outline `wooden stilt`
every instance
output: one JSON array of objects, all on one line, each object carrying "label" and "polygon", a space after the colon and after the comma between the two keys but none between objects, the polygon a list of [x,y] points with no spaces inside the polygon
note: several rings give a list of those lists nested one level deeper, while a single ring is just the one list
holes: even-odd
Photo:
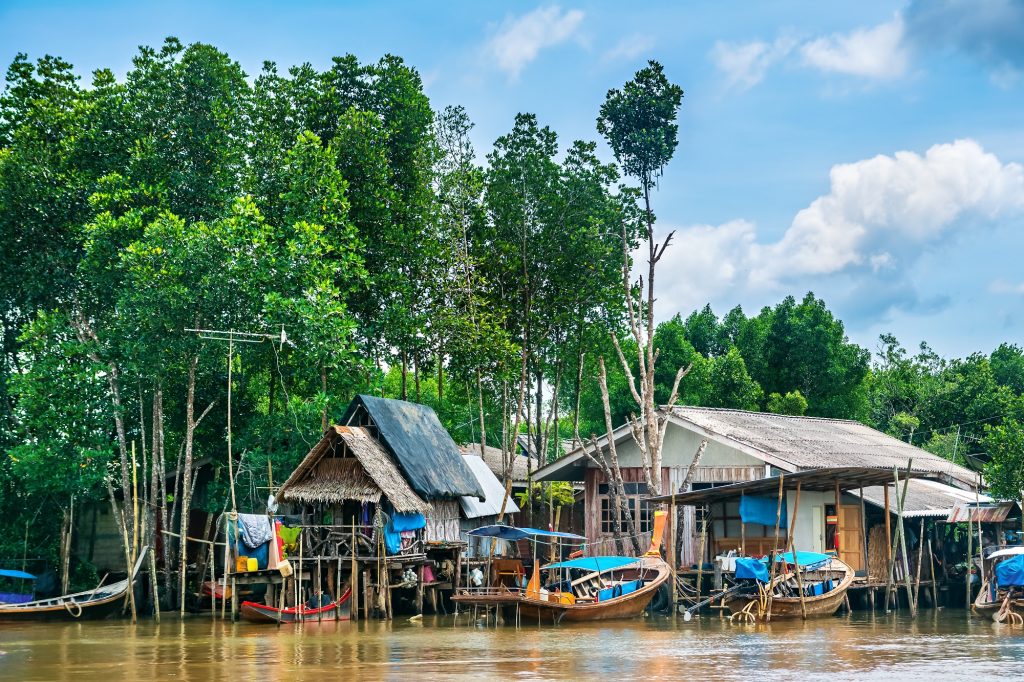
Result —
[{"label": "wooden stilt", "polygon": [[918,611],[920,591],[921,575],[921,566],[923,558],[923,549],[925,541],[924,534],[925,526],[924,517],[922,517],[920,523],[920,533],[918,539],[918,548],[916,572],[914,596],[914,603],[913,612],[915,616]]},{"label": "wooden stilt", "polygon": [[[358,546],[357,539],[355,518],[353,517],[352,527],[351,556],[350,570],[351,574],[350,581],[351,597],[352,603],[350,607],[351,617],[353,621],[358,621],[359,601],[357,559]],[[339,558],[339,567],[340,565],[340,556]]]},{"label": "wooden stilt", "polygon": [[937,587],[934,569],[934,561],[932,549],[932,542],[930,537],[928,540],[928,548],[932,601],[932,608],[938,608],[938,596]]},{"label": "wooden stilt", "polygon": [[[782,514],[782,507],[784,492],[784,474],[779,473],[779,481],[776,522],[774,532],[774,540],[773,549],[770,558],[770,576],[769,585],[774,584],[774,580],[776,573],[777,562],[776,558],[778,551],[779,536]],[[772,594],[768,595],[767,611],[765,615],[766,621],[771,621]]]},{"label": "wooden stilt", "polygon": [[792,521],[789,528],[789,545],[794,561],[794,568],[796,576],[799,593],[801,608],[801,616],[805,621],[807,617],[806,606],[806,596],[804,593],[801,570],[797,557],[797,552],[795,544],[795,526],[797,522],[799,506],[801,495],[801,486],[802,482],[798,481],[796,489],[796,496],[794,504],[794,511],[792,517]]},{"label": "wooden stilt", "polygon": [[[746,556],[746,548],[745,525],[741,513],[740,524],[741,535],[740,554],[742,556]],[[742,510],[744,494],[741,490],[741,498],[740,505]]]},{"label": "wooden stilt", "polygon": [[861,524],[863,539],[862,547],[863,553],[863,557],[864,573],[869,582],[871,581],[869,559],[869,531],[866,519],[866,510],[863,492],[863,485],[859,489]]},{"label": "wooden stilt", "polygon": [[972,610],[972,584],[971,580],[973,567],[973,525],[968,515],[967,527],[968,531],[967,554],[967,569],[965,579],[965,607],[967,612],[969,618]]},{"label": "wooden stilt", "polygon": [[671,603],[673,619],[677,617],[678,589],[677,581],[678,559],[678,551],[676,543],[677,510],[675,500],[675,486],[673,486],[672,498],[669,507],[669,539],[668,546],[669,564],[671,572]]},{"label": "wooden stilt", "polygon": [[416,605],[417,610],[417,614],[422,615],[423,613],[424,595],[424,564],[421,563],[417,569]]}]

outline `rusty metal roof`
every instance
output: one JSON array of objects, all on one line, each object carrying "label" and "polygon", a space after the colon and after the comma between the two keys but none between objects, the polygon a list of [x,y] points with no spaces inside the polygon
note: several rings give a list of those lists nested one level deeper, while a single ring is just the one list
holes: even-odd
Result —
[{"label": "rusty metal roof", "polygon": [[[801,490],[832,491],[838,483],[840,490],[881,485],[893,479],[893,471],[864,467],[835,467],[809,470],[700,490],[678,493],[674,495],[665,495],[648,498],[652,502],[659,503],[675,501],[678,505],[701,505],[738,498],[742,495],[770,495],[778,491],[781,477],[782,487],[786,490],[796,489],[799,483]],[[900,471],[901,482],[906,475],[906,471]],[[912,478],[920,476],[920,473],[911,473]]]},{"label": "rusty metal roof", "polygon": [[945,521],[950,523],[959,522],[979,522],[986,523],[990,522],[999,523],[1005,521],[1016,502],[986,503],[977,504],[972,502],[957,503]]},{"label": "rusty metal roof", "polygon": [[675,406],[671,415],[680,422],[721,441],[760,457],[779,468],[800,470],[833,467],[865,467],[889,470],[906,467],[909,459],[913,459],[913,471],[936,478],[945,477],[967,485],[976,485],[978,474],[940,457],[852,420],[816,418],[701,407]]},{"label": "rusty metal roof", "polygon": [[[909,482],[904,508],[904,517],[947,517],[958,503],[973,503],[976,498],[975,491],[957,488],[935,481],[923,479],[914,479]],[[882,486],[864,487],[863,493],[864,501],[884,510],[885,500],[885,492]],[[890,511],[896,512],[897,499],[893,484],[889,486]],[[984,503],[992,503],[992,498],[981,493],[976,499]],[[859,491],[853,490],[852,494],[857,495]]]}]

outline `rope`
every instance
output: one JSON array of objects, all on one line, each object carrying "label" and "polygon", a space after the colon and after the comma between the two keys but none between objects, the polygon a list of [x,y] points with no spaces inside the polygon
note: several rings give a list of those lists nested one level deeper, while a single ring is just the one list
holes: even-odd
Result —
[{"label": "rope", "polygon": [[[74,618],[79,618],[82,613],[82,609],[81,605],[77,603],[73,597],[70,597],[68,601],[63,601],[62,604],[69,614]],[[73,606],[75,610],[71,610]]]}]

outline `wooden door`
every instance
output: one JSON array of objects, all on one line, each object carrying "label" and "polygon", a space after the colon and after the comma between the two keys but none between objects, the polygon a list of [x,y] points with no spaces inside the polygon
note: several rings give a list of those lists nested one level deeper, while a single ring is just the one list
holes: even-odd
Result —
[{"label": "wooden door", "polygon": [[841,505],[839,519],[839,543],[840,549],[839,553],[840,559],[855,571],[864,571],[864,533],[860,505]]}]

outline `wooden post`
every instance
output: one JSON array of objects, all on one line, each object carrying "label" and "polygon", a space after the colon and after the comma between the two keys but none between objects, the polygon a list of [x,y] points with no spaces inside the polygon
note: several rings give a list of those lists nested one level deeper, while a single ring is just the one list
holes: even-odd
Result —
[{"label": "wooden post", "polygon": [[368,620],[369,616],[369,611],[372,595],[372,587],[369,575],[369,569],[364,568],[362,572],[363,588],[364,592],[363,597],[363,616],[364,620]]},{"label": "wooden post", "polygon": [[867,583],[870,583],[869,552],[869,531],[866,519],[866,509],[863,492],[863,486],[860,486],[859,491],[861,520],[863,540],[863,552],[864,570]]},{"label": "wooden post", "polygon": [[416,604],[417,612],[420,616],[423,614],[424,594],[424,564],[422,563],[418,566],[417,573]]},{"label": "wooden post", "polygon": [[920,592],[921,570],[921,565],[923,557],[923,549],[925,540],[924,535],[924,517],[922,517],[920,524],[920,532],[918,540],[918,550],[916,572],[913,608],[913,612],[916,616],[918,609]]},{"label": "wooden post", "polygon": [[[152,595],[154,606],[154,617],[157,624],[160,623],[159,589],[155,555],[156,550],[154,542],[153,545],[149,550],[148,560]],[[214,580],[212,585],[211,604],[211,612],[215,617],[216,611],[216,584]],[[213,545],[211,545],[211,576],[213,573]]]},{"label": "wooden post", "polygon": [[[740,556],[746,556],[745,526],[741,512],[740,516],[741,528],[741,535]],[[740,503],[741,511],[743,505],[744,495],[743,491],[741,491],[741,499]]]},{"label": "wooden post", "polygon": [[[305,599],[304,589],[302,585],[303,558],[304,552],[304,527],[299,530],[299,548],[298,569],[296,575],[296,589],[295,594],[296,618],[300,623],[303,619],[300,606]],[[305,520],[303,517],[303,525]]]},{"label": "wooden post", "polygon": [[669,508],[669,538],[668,549],[671,580],[671,599],[673,619],[677,617],[678,589],[677,581],[678,561],[678,550],[676,544],[677,509],[675,501],[675,486],[673,486],[673,490]]},{"label": "wooden post", "polygon": [[836,519],[834,544],[837,556],[837,557],[841,559],[841,552],[842,548],[841,543],[841,493],[838,478],[835,482],[835,507]]},{"label": "wooden post", "polygon": [[[916,618],[917,613],[916,608],[916,603],[913,598],[906,544],[906,535],[904,521],[904,513],[905,493],[909,483],[909,476],[904,482],[904,492],[899,501],[898,516],[898,533],[900,540],[903,569],[904,569],[904,580],[906,591],[907,599],[911,607],[911,614],[912,618]],[[908,467],[908,477],[909,475],[909,465]]]},{"label": "wooden post", "polygon": [[[211,619],[215,620],[216,616],[216,587],[215,564],[215,543],[209,544],[209,564],[210,568],[209,572],[211,580]],[[159,622],[159,605],[155,605],[156,610],[157,622]],[[150,560],[156,563],[152,557],[155,550],[150,549]],[[155,585],[154,587],[154,597],[156,596]],[[203,578],[200,575],[200,580]]]},{"label": "wooden post", "polygon": [[351,604],[350,608],[351,618],[354,621],[358,621],[359,599],[358,594],[358,582],[357,553],[358,547],[355,517],[353,517],[352,526],[351,560],[350,564],[351,576],[350,582],[351,596]]},{"label": "wooden post", "polygon": [[316,559],[315,584],[312,590],[312,596],[316,599],[317,611],[317,621],[322,623],[322,613],[320,609],[322,598],[322,574],[321,570],[322,564],[321,558],[318,556]]},{"label": "wooden post", "polygon": [[928,547],[929,561],[931,585],[932,608],[938,608],[938,596],[937,587],[934,569],[934,561],[932,549],[932,542],[930,537],[928,540]]},{"label": "wooden post", "polygon": [[[461,549],[458,549],[456,555],[455,569],[453,579],[453,594],[457,592],[461,581],[463,553]],[[455,614],[458,615],[458,602],[454,603]],[[470,542],[473,542],[471,538]]]},{"label": "wooden post", "polygon": [[221,518],[224,522],[224,533],[225,543],[223,573],[223,581],[221,587],[221,618],[223,621],[226,617],[227,592],[228,588],[227,582],[230,562],[232,554],[230,547],[230,534],[229,530],[230,524],[227,516],[222,513]]},{"label": "wooden post", "polygon": [[[886,565],[891,566],[893,560],[892,553],[891,518],[890,495],[888,485],[883,485],[884,495],[884,514],[885,526],[886,548]],[[887,589],[887,599],[888,597],[888,587]],[[888,610],[888,601],[886,607]]]},{"label": "wooden post", "polygon": [[698,599],[701,596],[705,547],[706,542],[707,522],[710,511],[710,504],[702,521],[700,551],[697,558],[698,570],[697,581],[696,586]]},{"label": "wooden post", "polygon": [[970,619],[972,608],[971,579],[973,567],[973,528],[970,516],[970,512],[968,509],[968,515],[967,526],[968,532],[967,555],[967,568],[965,580],[965,597],[967,614]]},{"label": "wooden post", "polygon": [[[774,541],[772,553],[770,555],[770,575],[769,586],[773,586],[776,573],[776,567],[777,563],[776,556],[778,551],[778,547],[784,488],[784,474],[780,473],[779,478],[779,483],[777,507],[777,515],[774,533]],[[770,591],[768,598],[766,621],[770,621],[771,617],[772,595]]]},{"label": "wooden post", "polygon": [[[984,550],[981,517],[979,513],[977,522],[978,536],[979,572],[980,583],[983,584],[986,576],[985,569]],[[976,507],[980,507],[980,498],[981,476],[979,471],[975,492],[976,494]]]},{"label": "wooden post", "polygon": [[[900,492],[899,486],[898,469],[894,467],[894,477],[895,485],[894,490],[899,494],[897,501],[898,506],[897,511],[898,517],[897,534],[888,548],[890,559],[888,565],[886,595],[886,610],[890,608],[891,598],[895,596],[898,605],[898,590],[893,590],[895,580],[894,573],[896,561],[896,544],[901,541],[904,528],[902,521],[902,511],[909,485],[909,475],[912,465],[912,458],[908,463],[908,475],[904,481],[902,492]],[[909,571],[905,565],[906,578],[908,583],[907,596],[908,602],[911,598],[909,586]],[[907,559],[904,555],[904,564]]]},{"label": "wooden post", "polygon": [[806,607],[806,597],[804,593],[800,566],[797,557],[797,553],[794,536],[795,526],[797,521],[801,490],[802,481],[798,480],[794,505],[794,510],[789,530],[789,545],[794,561],[794,565],[799,593],[802,619],[806,620],[807,616]]}]

